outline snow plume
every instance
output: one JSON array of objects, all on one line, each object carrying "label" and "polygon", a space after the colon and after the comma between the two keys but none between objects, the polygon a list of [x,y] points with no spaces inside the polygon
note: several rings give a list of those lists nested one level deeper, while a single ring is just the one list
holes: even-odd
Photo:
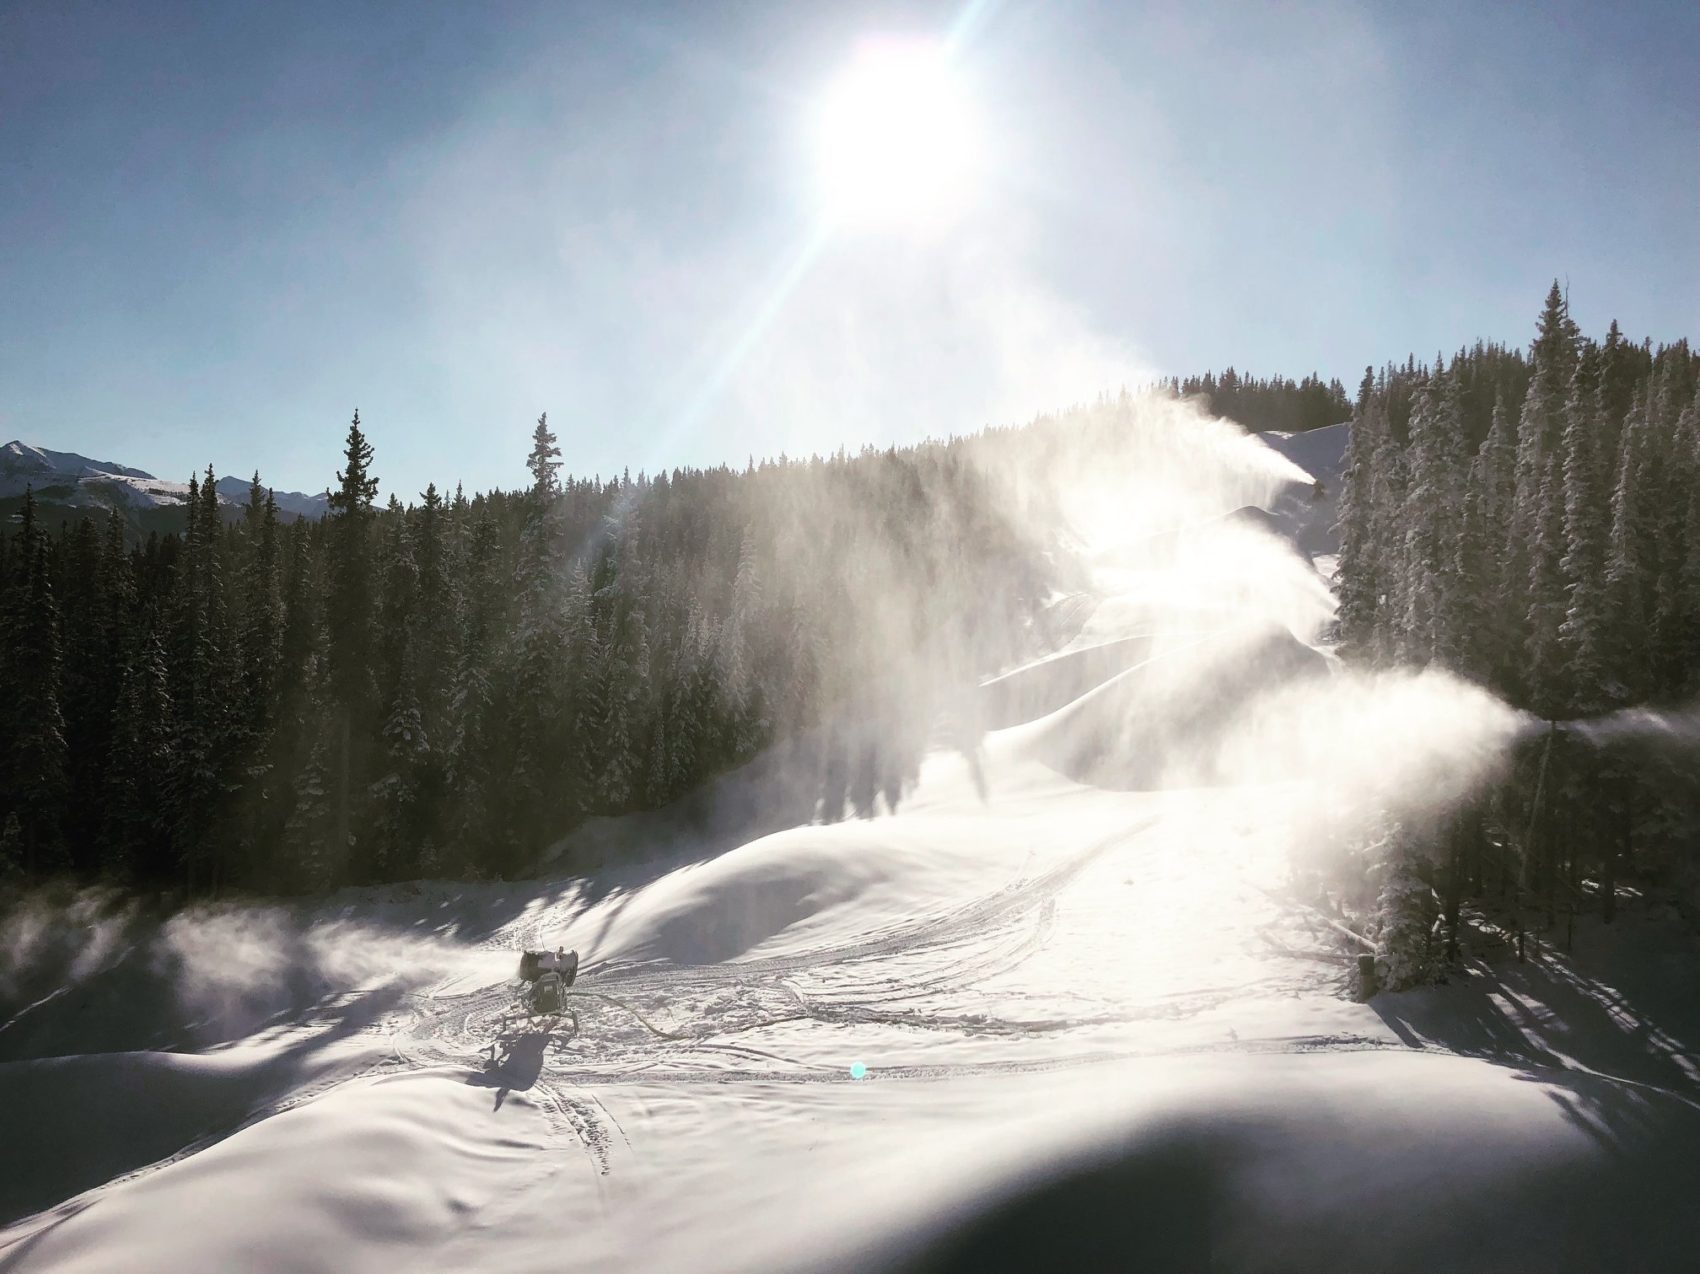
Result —
[{"label": "snow plume", "polygon": [[106,967],[125,952],[134,941],[133,931],[141,911],[137,901],[112,888],[92,887],[67,895],[45,889],[20,898],[0,915],[0,1004],[9,1005],[22,998],[45,994],[52,987],[38,983],[80,981]]},{"label": "snow plume", "polygon": [[1398,818],[1447,811],[1475,792],[1508,763],[1517,744],[1528,735],[1529,718],[1481,688],[1439,671],[1343,671],[1330,676],[1286,683],[1249,702],[1223,741],[1215,761],[1224,780],[1250,784],[1300,781],[1314,787],[1310,836],[1317,842],[1362,837],[1382,814]]},{"label": "snow plume", "polygon": [[39,1041],[56,1052],[208,1044],[238,1037],[281,1013],[299,1011],[329,995],[370,989],[381,984],[407,986],[441,976],[449,968],[451,948],[444,942],[277,906],[209,903],[165,913],[115,889],[88,889],[73,894],[44,890],[17,900],[0,918],[0,1056],[33,1055]]},{"label": "snow plume", "polygon": [[412,985],[446,973],[451,962],[448,944],[340,920],[307,920],[284,908],[210,905],[179,911],[163,924],[156,952],[159,966],[170,972],[180,1007],[189,1020],[221,1023],[221,1029],[234,1029],[245,1020],[255,1024],[283,1007],[307,1002],[337,991],[351,991],[393,981]]},{"label": "snow plume", "polygon": [[1082,569],[1077,585],[1125,612],[1137,612],[1146,631],[1190,632],[1253,621],[1280,624],[1301,641],[1313,641],[1333,615],[1333,600],[1326,583],[1308,559],[1277,533],[1267,509],[1284,496],[1308,491],[1313,480],[1304,470],[1231,422],[1210,416],[1197,402],[1157,391],[1124,391],[1036,421],[1026,430],[994,433],[970,443],[969,453],[1006,494],[1014,516],[1036,538],[1060,538]]},{"label": "snow plume", "polygon": [[1630,743],[1662,744],[1672,748],[1688,749],[1700,747],[1700,704],[1682,708],[1663,710],[1642,706],[1628,708],[1603,716],[1587,720],[1562,723],[1564,729],[1596,746]]},{"label": "snow plume", "polygon": [[1248,507],[1266,507],[1288,484],[1310,484],[1311,475],[1234,424],[1206,413],[1198,402],[1155,391],[1135,394],[1124,389],[1117,395],[1040,422],[1039,433],[1054,432],[1061,453],[1047,476],[1069,494],[1068,520],[1082,541],[1102,556],[1146,548],[1153,537],[1187,533]]}]

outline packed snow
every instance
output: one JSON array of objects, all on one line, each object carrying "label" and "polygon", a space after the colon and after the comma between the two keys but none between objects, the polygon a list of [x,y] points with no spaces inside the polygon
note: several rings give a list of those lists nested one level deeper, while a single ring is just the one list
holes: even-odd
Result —
[{"label": "packed snow", "polygon": [[[348,891],[307,907],[200,907],[165,919],[93,894],[14,911],[0,940],[7,1019],[1,1026],[0,1269],[602,1270],[1149,1268],[1449,1270],[1691,1268],[1700,1170],[1700,1019],[1691,990],[1700,968],[1679,923],[1646,899],[1609,932],[1584,925],[1570,955],[1539,944],[1532,963],[1480,954],[1465,982],[1356,1002],[1349,957],[1324,919],[1292,900],[1290,879],[1319,841],[1361,833],[1357,819],[1376,802],[1438,800],[1500,754],[1524,726],[1492,698],[1443,677],[1348,675],[1318,648],[1330,612],[1313,550],[1241,517],[1244,482],[1221,482],[1216,506],[1099,539],[1094,591],[1060,601],[1079,621],[1060,650],[984,683],[966,716],[984,729],[931,752],[918,779],[870,817],[823,824],[801,814],[785,767],[765,758],[670,816],[584,829],[556,850],[559,872],[533,881]],[[584,964],[569,1017],[550,1030],[509,1014],[519,950],[575,947]],[[1210,460],[1267,486],[1266,506],[1310,489],[1292,460],[1337,467],[1343,428],[1276,463],[1219,453]],[[628,864],[582,877],[568,867],[601,856]]]}]

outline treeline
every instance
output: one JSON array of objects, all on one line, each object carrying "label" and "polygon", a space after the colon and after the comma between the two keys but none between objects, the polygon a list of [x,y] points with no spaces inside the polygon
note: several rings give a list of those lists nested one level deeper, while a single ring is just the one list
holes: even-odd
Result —
[{"label": "treeline", "polygon": [[[1465,676],[1542,719],[1565,722],[1635,705],[1673,705],[1700,690],[1700,360],[1685,341],[1658,347],[1626,340],[1614,322],[1602,341],[1583,337],[1556,282],[1548,296],[1529,353],[1483,344],[1449,358],[1365,371],[1355,407],[1340,506],[1339,633],[1342,654],[1363,665],[1435,666]],[[1627,865],[1668,879],[1694,872],[1692,757],[1639,742],[1630,730],[1610,747],[1560,729],[1541,735],[1496,788],[1429,828],[1397,834],[1382,896],[1409,912],[1439,891],[1448,936],[1455,933],[1461,899],[1473,891],[1496,890],[1551,916],[1593,894],[1609,919],[1620,874]],[[1428,933],[1426,923],[1406,917],[1408,930]]]},{"label": "treeline", "polygon": [[1209,414],[1232,420],[1253,432],[1300,432],[1341,423],[1349,418],[1353,407],[1342,384],[1335,378],[1325,383],[1314,372],[1298,382],[1283,377],[1259,378],[1239,373],[1231,365],[1219,376],[1209,371],[1200,376],[1174,377],[1160,381],[1158,387],[1188,398],[1199,398]]},{"label": "treeline", "polygon": [[823,754],[822,816],[865,809],[919,760],[931,703],[976,671],[1008,661],[1049,585],[1049,562],[1001,513],[1003,503],[963,442],[606,481],[559,478],[560,452],[544,418],[536,425],[527,490],[446,497],[430,486],[415,504],[377,507],[373,456],[355,415],[326,519],[285,523],[257,475],[240,519],[221,519],[211,473],[190,483],[187,531],[129,544],[119,515],[46,531],[29,500],[0,554],[0,872],[71,873],[181,889],[304,890],[420,876],[504,876],[523,871],[540,848],[584,818],[661,805],[781,738],[849,718],[893,720],[878,738],[913,736],[908,756],[874,758]]}]

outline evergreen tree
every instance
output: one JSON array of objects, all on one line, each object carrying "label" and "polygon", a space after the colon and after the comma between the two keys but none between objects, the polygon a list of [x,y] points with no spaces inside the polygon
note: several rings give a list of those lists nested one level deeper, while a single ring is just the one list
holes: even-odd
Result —
[{"label": "evergreen tree", "polygon": [[1561,715],[1568,709],[1569,690],[1566,679],[1569,658],[1560,632],[1566,613],[1565,577],[1562,562],[1565,549],[1563,472],[1558,455],[1547,456],[1528,549],[1530,560],[1527,623],[1528,684],[1531,706],[1540,715],[1551,718]]},{"label": "evergreen tree", "polygon": [[380,698],[385,707],[381,773],[372,785],[376,816],[374,853],[378,868],[388,879],[406,875],[416,864],[423,842],[429,839],[428,789],[432,786],[433,755],[420,708],[417,649],[421,617],[419,610],[420,575],[414,552],[412,529],[397,500],[391,497],[386,547],[379,574],[385,590],[379,616]]},{"label": "evergreen tree", "polygon": [[1516,448],[1509,415],[1502,398],[1496,401],[1490,429],[1469,468],[1458,578],[1462,596],[1457,619],[1461,628],[1465,670],[1486,684],[1509,687],[1516,684],[1521,628],[1519,617],[1508,614],[1503,599],[1511,595],[1506,570],[1506,549],[1514,508]]},{"label": "evergreen tree", "polygon": [[1585,348],[1572,376],[1563,444],[1564,521],[1566,549],[1560,563],[1568,595],[1568,608],[1560,633],[1570,656],[1569,691],[1573,708],[1589,714],[1608,707],[1607,598],[1607,561],[1610,539],[1610,493],[1606,457],[1602,454],[1603,416],[1600,399],[1601,353],[1591,346]]},{"label": "evergreen tree", "polygon": [[1386,429],[1371,369],[1366,367],[1348,434],[1338,508],[1339,562],[1334,585],[1338,600],[1337,613],[1342,653],[1349,657],[1367,657],[1371,651],[1382,578],[1381,546],[1375,537],[1375,463]]},{"label": "evergreen tree", "polygon": [[1653,459],[1649,445],[1649,427],[1643,406],[1631,410],[1623,429],[1621,454],[1611,506],[1612,519],[1606,569],[1606,585],[1609,623],[1605,640],[1615,698],[1627,702],[1640,702],[1651,690],[1651,669],[1645,637],[1651,615],[1647,584],[1654,531],[1652,512],[1647,506],[1646,487]]},{"label": "evergreen tree", "polygon": [[1682,366],[1672,360],[1659,372],[1649,414],[1650,437],[1660,463],[1644,480],[1651,493],[1653,541],[1650,547],[1653,564],[1652,610],[1649,637],[1655,695],[1667,700],[1687,690],[1700,649],[1696,628],[1700,620],[1686,590],[1686,563],[1691,550],[1687,535],[1687,513],[1691,491],[1700,478],[1692,419],[1685,416],[1685,386]]},{"label": "evergreen tree", "polygon": [[1409,480],[1405,452],[1390,432],[1380,437],[1374,459],[1370,504],[1373,511],[1372,536],[1381,549],[1383,566],[1378,576],[1370,648],[1372,661],[1385,664],[1404,659],[1408,647],[1405,620],[1409,611],[1407,599],[1411,583],[1405,557],[1397,550],[1403,539],[1403,516]]},{"label": "evergreen tree", "polygon": [[[355,795],[366,761],[374,716],[371,525],[378,480],[368,472],[374,453],[361,430],[359,414],[356,410],[345,441],[344,468],[337,472],[338,486],[329,496],[328,593],[326,612],[328,690],[335,742],[325,761],[330,768],[334,830],[332,854],[338,859],[354,852],[357,823],[362,812],[356,809]],[[334,859],[328,869],[334,874],[341,866]]]},{"label": "evergreen tree", "polygon": [[[59,699],[64,722],[68,796],[93,790],[98,786],[106,754],[117,684],[107,602],[103,546],[94,520],[85,518],[64,529],[52,573],[60,614],[62,661]],[[66,800],[61,825],[73,870],[90,874],[99,868],[99,811],[91,801]]]},{"label": "evergreen tree", "polygon": [[164,806],[171,796],[174,734],[164,647],[155,631],[145,635],[127,665],[115,714],[101,808],[104,820],[105,872],[118,878],[165,876],[171,869],[169,827],[176,825],[175,812]]},{"label": "evergreen tree", "polygon": [[499,805],[495,752],[497,701],[492,678],[500,620],[497,529],[486,507],[472,527],[458,624],[453,680],[448,707],[451,733],[445,756],[447,786],[456,796],[447,821],[443,869],[450,873],[492,860],[493,825]]},{"label": "evergreen tree", "polygon": [[1457,577],[1458,545],[1462,530],[1463,456],[1463,423],[1457,383],[1440,369],[1438,357],[1435,373],[1419,389],[1410,424],[1410,486],[1405,509],[1406,627],[1411,657],[1456,668],[1460,660],[1458,610],[1462,586]]},{"label": "evergreen tree", "polygon": [[563,692],[567,653],[563,574],[564,534],[561,519],[561,492],[557,476],[559,450],[545,415],[539,417],[527,466],[532,475],[515,579],[519,613],[513,653],[513,679],[516,708],[514,778],[517,797],[512,833],[523,844],[544,835],[554,814],[552,794],[560,789],[557,768],[567,710]]},{"label": "evergreen tree", "polygon": [[223,825],[236,740],[238,665],[225,594],[220,544],[222,525],[211,466],[202,482],[191,479],[188,502],[189,522],[177,568],[171,605],[174,729],[171,787],[177,820],[173,829],[175,859],[185,882],[192,887],[222,885],[228,866]]},{"label": "evergreen tree", "polygon": [[335,882],[344,857],[331,841],[339,834],[330,789],[328,748],[323,740],[326,732],[315,732],[317,739],[307,763],[295,779],[292,808],[284,832],[284,857],[289,866],[292,886],[307,891],[323,890]]},{"label": "evergreen tree", "polygon": [[261,487],[257,472],[250,487],[248,504],[244,512],[244,540],[246,567],[243,577],[243,602],[240,634],[242,702],[235,734],[241,756],[244,784],[250,793],[240,826],[245,853],[245,871],[259,872],[271,831],[259,793],[271,787],[270,773],[277,760],[274,739],[278,724],[279,679],[282,674],[285,631],[282,560],[277,506],[272,492]]},{"label": "evergreen tree", "polygon": [[17,548],[19,583],[12,591],[5,620],[6,670],[8,681],[7,747],[4,762],[5,793],[0,799],[8,815],[17,819],[17,856],[27,874],[57,871],[70,865],[61,836],[61,814],[68,789],[65,726],[60,706],[61,650],[60,614],[49,576],[47,535],[40,527],[32,488],[26,488]]},{"label": "evergreen tree", "polygon": [[[1576,357],[1577,333],[1568,311],[1567,301],[1555,280],[1548,294],[1531,351],[1533,373],[1519,419],[1514,506],[1511,529],[1508,577],[1519,591],[1506,598],[1521,614],[1548,614],[1562,603],[1555,597],[1532,598],[1526,592],[1537,575],[1560,588],[1556,562],[1537,563],[1537,540],[1548,550],[1557,548],[1557,539],[1551,533],[1552,500],[1561,498],[1561,491],[1549,482],[1549,472],[1560,451],[1568,389]],[[1525,643],[1547,643],[1549,636],[1526,632]]]}]

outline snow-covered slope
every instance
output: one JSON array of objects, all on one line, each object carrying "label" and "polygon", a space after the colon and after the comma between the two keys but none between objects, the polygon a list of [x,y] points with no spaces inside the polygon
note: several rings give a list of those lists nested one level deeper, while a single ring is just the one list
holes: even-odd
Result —
[{"label": "snow-covered slope", "polygon": [[[0,932],[0,1106],[8,1120],[0,1176],[0,1265],[9,1270],[910,1270],[1067,1269],[1684,1270],[1699,1239],[1700,1035],[1695,951],[1651,905],[1629,907],[1618,932],[1647,939],[1640,953],[1583,928],[1574,959],[1542,949],[1535,965],[1483,960],[1468,984],[1355,1003],[1332,931],[1287,892],[1291,869],[1323,838],[1358,835],[1358,805],[1390,793],[1421,801],[1503,750],[1520,723],[1481,693],[1438,676],[1354,678],[1307,646],[1327,595],[1306,563],[1257,527],[1189,506],[1188,525],[1218,529],[1158,546],[1147,534],[1105,548],[1068,649],[980,687],[983,731],[960,734],[865,818],[814,822],[807,766],[767,757],[688,804],[623,826],[640,863],[618,874],[350,891],[299,909],[209,907],[160,919],[101,898],[21,909]],[[585,961],[571,1018],[552,1030],[506,1017],[519,948],[575,946]]]},{"label": "snow-covered slope", "polygon": [[[186,502],[188,483],[162,480],[140,469],[13,441],[0,448],[0,500],[20,498],[29,487],[43,505],[71,508],[118,508],[122,510],[168,509],[181,507]],[[291,492],[275,492],[279,508],[290,515],[317,518],[326,511],[326,496]],[[247,502],[249,481],[227,476],[214,484],[222,503],[235,505]]]}]

